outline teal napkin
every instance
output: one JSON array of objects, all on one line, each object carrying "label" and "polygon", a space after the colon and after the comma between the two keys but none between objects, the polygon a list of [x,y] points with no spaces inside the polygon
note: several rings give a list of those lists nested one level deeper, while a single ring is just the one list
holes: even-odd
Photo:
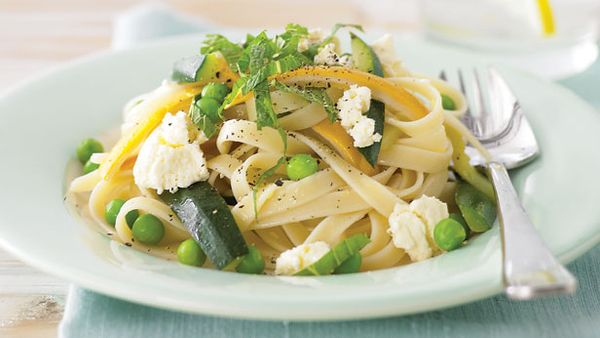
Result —
[{"label": "teal napkin", "polygon": [[582,73],[572,77],[559,81],[559,83],[570,89],[574,92],[600,110],[600,58],[589,69]]},{"label": "teal napkin", "polygon": [[66,306],[65,315],[60,326],[60,338],[109,338],[126,337],[130,338],[195,337],[242,337],[246,338],[257,337],[263,338],[276,337],[325,337],[329,338],[372,337],[429,337],[433,338],[448,337],[484,337],[488,338],[551,337],[561,338],[570,337],[600,337],[600,294],[599,290],[600,270],[600,246],[568,266],[579,280],[579,289],[575,295],[524,302],[509,301],[504,295],[458,307],[415,315],[371,320],[361,320],[334,322],[270,322],[229,319],[180,313],[148,307],[116,299],[76,287],[72,287]]},{"label": "teal napkin", "polygon": [[[361,320],[334,322],[275,322],[240,320],[188,314],[158,309],[119,300],[74,286],[70,290],[63,319],[58,330],[61,338],[110,338],[125,337],[129,338],[198,337],[328,337],[490,337],[600,337],[600,247],[597,247],[568,266],[579,280],[579,289],[575,295],[558,297],[527,302],[514,302],[501,295],[485,300],[458,307],[415,315],[371,320]],[[176,34],[214,30],[214,25],[184,17],[163,6],[152,5],[139,7],[123,14],[116,20],[113,47],[124,48],[143,41]],[[600,108],[600,61],[589,70],[578,76],[560,82]]]}]

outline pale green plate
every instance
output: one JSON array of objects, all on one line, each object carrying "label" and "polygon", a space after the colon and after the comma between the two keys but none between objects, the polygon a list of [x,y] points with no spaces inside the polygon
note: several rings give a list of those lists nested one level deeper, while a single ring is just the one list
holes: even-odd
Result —
[{"label": "pale green plate", "polygon": [[[100,133],[119,124],[123,104],[133,96],[156,87],[168,73],[174,59],[197,52],[200,39],[188,37],[165,41],[130,50],[100,55],[77,62],[29,81],[4,94],[0,101],[0,244],[29,264],[89,289],[120,298],[149,305],[188,312],[258,319],[319,320],[361,318],[412,313],[456,305],[483,298],[501,292],[500,242],[497,227],[458,250],[427,261],[400,268],[350,275],[312,278],[253,276],[187,267],[152,257],[111,241],[103,234],[74,220],[63,205],[65,167],[80,140]],[[600,114],[570,92],[554,84],[510,70],[500,68],[520,99],[540,142],[542,153],[540,158],[514,175],[514,182],[531,217],[549,246],[565,263],[582,254],[600,240],[600,162],[598,150],[600,143]],[[436,76],[440,68],[482,65],[470,56],[418,42],[402,44],[399,49],[409,68]]]}]

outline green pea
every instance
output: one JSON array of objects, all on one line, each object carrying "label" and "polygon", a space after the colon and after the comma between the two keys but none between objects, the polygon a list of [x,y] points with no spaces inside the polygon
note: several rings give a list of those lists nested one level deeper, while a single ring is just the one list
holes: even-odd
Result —
[{"label": "green pea", "polygon": [[262,274],[264,271],[265,263],[263,258],[259,250],[253,245],[248,247],[249,253],[245,256],[242,259],[236,268],[237,272],[249,274]]},{"label": "green pea", "polygon": [[164,226],[160,220],[156,216],[149,214],[145,214],[137,218],[132,227],[133,238],[141,243],[154,245],[159,243],[164,236],[165,231]]},{"label": "green pea", "polygon": [[98,141],[92,138],[89,138],[82,141],[76,149],[76,153],[79,160],[82,164],[86,163],[94,153],[100,153],[104,151],[102,144]]},{"label": "green pea", "polygon": [[[107,223],[114,226],[116,223],[117,216],[125,202],[125,200],[119,199],[114,199],[107,204],[105,208],[105,218]],[[140,213],[136,210],[131,210],[126,214],[125,218],[128,225],[131,228],[138,217]]]},{"label": "green pea", "polygon": [[286,168],[288,177],[293,180],[299,180],[314,174],[318,169],[318,165],[317,160],[308,154],[297,154],[292,157],[288,162]]},{"label": "green pea", "polygon": [[87,174],[96,170],[99,168],[99,164],[91,162],[92,161],[88,160],[83,167],[83,173],[86,174]]},{"label": "green pea", "polygon": [[451,218],[446,219],[442,220],[435,226],[434,233],[434,238],[436,245],[440,248],[444,250],[449,251],[456,249],[461,246],[466,238],[466,233],[464,227],[460,223],[455,220]]},{"label": "green pea", "polygon": [[183,264],[194,266],[202,266],[206,260],[206,255],[203,251],[200,246],[194,239],[188,239],[180,243],[177,250],[177,257],[179,262]]},{"label": "green pea", "polygon": [[214,99],[219,102],[222,102],[226,96],[229,92],[229,88],[224,84],[220,83],[210,83],[203,87],[201,94],[203,98],[204,97],[205,97]]},{"label": "green pea", "polygon": [[212,116],[216,114],[217,113],[220,106],[220,103],[215,100],[215,99],[207,97],[202,97],[201,99],[197,101],[196,105],[199,107],[202,112],[208,115]]},{"label": "green pea", "polygon": [[453,99],[448,96],[445,94],[441,94],[442,102],[443,109],[448,110],[454,110],[456,109],[456,105]]},{"label": "green pea", "polygon": [[340,265],[334,270],[334,274],[346,274],[355,273],[359,272],[362,261],[362,255],[358,252],[351,256],[347,259]]}]

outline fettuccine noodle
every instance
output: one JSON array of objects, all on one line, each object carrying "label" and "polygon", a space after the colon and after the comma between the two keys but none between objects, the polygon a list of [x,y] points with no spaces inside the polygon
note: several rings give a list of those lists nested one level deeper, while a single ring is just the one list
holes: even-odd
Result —
[{"label": "fettuccine noodle", "polygon": [[[223,194],[236,199],[230,210],[247,243],[256,245],[266,259],[268,272],[273,270],[275,259],[283,252],[301,244],[322,241],[333,246],[354,233],[366,233],[372,241],[361,250],[363,260],[361,271],[389,268],[409,261],[404,250],[395,246],[388,230],[388,219],[397,204],[406,204],[423,195],[441,198],[444,191],[454,188],[449,179],[449,168],[453,152],[452,145],[446,133],[449,125],[483,153],[488,154],[457,118],[467,110],[464,96],[446,82],[407,72],[401,76],[380,78],[384,86],[401,88],[419,108],[419,112],[411,110],[413,106],[397,104],[395,96],[379,93],[377,88],[371,87],[374,98],[386,103],[383,145],[372,175],[362,170],[336,150],[327,139],[312,128],[328,118],[322,105],[308,101],[297,95],[277,90],[270,92],[275,113],[285,115],[278,121],[287,134],[287,148],[282,142],[280,133],[272,127],[257,128],[254,97],[228,108],[223,115],[236,117],[225,120],[216,134],[201,145],[205,157],[209,183]],[[140,151],[140,147],[160,121],[155,119],[147,129],[136,129],[137,124],[142,123],[159,108],[170,114],[187,109],[193,96],[199,93],[202,87],[165,82],[159,89],[136,98],[126,104],[121,138],[115,145],[125,150],[116,158],[114,152],[95,154],[91,161],[101,164],[100,169],[75,179],[70,184],[69,193],[86,197],[91,217],[105,232],[114,232],[113,239],[143,251],[169,259],[175,259],[175,249],[178,243],[190,237],[185,227],[168,205],[153,190],[138,187],[132,168]],[[297,181],[276,182],[275,178],[285,177],[285,167],[280,167],[273,178],[255,189],[259,175],[275,165],[281,157],[304,153],[311,155],[319,160],[319,172]],[[157,216],[165,226],[165,237],[156,245],[145,245],[135,241],[124,216],[132,210]],[[334,103],[349,86],[349,80],[337,81],[316,75],[302,80],[284,74],[280,77],[285,84],[298,85],[315,80],[315,86],[325,86]],[[106,204],[117,197],[126,200],[117,217],[115,226],[108,225],[103,215]],[[451,98],[457,106],[451,111],[442,109],[442,93]],[[141,135],[138,144],[128,141],[135,132]]]}]

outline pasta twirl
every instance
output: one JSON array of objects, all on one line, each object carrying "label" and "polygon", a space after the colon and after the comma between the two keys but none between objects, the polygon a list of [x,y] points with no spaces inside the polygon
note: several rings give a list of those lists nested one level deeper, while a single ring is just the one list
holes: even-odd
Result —
[{"label": "pasta twirl", "polygon": [[[198,234],[190,231],[188,218],[157,190],[170,194],[188,189],[199,181],[187,182],[190,163],[183,152],[189,144],[198,144],[194,151],[205,160],[209,178],[202,179],[222,200],[247,245],[255,246],[266,260],[266,272],[272,273],[296,247],[309,250],[309,244],[321,243],[330,249],[357,234],[365,234],[370,242],[353,254],[362,256],[362,271],[393,267],[418,257],[411,243],[428,243],[434,255],[440,253],[432,233],[431,217],[417,207],[424,203],[433,203],[448,218],[447,205],[436,198],[447,198],[455,185],[450,178],[452,155],[464,149],[453,149],[445,129],[450,127],[487,156],[485,151],[457,118],[466,110],[466,102],[462,94],[443,81],[403,70],[395,75],[393,64],[401,63],[386,56],[386,78],[378,67],[366,70],[355,68],[365,62],[353,49],[352,62],[341,62],[339,47],[325,37],[319,40],[311,39],[312,49],[298,48],[307,36],[303,28],[288,29],[285,34],[272,39],[262,34],[247,43],[267,54],[271,48],[280,51],[250,62],[214,46],[208,49],[216,59],[227,59],[220,66],[237,68],[241,77],[234,83],[202,82],[202,63],[193,75],[179,74],[177,79],[188,78],[188,83],[164,82],[157,90],[137,97],[126,105],[120,137],[106,154],[93,154],[91,160],[100,164],[100,169],[70,182],[69,193],[85,197],[92,219],[106,232],[115,231],[114,239],[138,249],[170,259],[176,259],[175,247],[190,236],[202,244]],[[128,224],[125,216],[132,210],[155,216],[164,225],[164,236],[154,245],[136,241],[136,225]],[[160,177],[137,181],[132,168],[142,161],[149,170],[138,175],[168,174],[176,185],[157,188],[135,182],[160,182]],[[314,164],[315,170],[294,181],[287,176],[292,157],[297,155]],[[377,147],[376,162],[366,171],[357,137],[367,137],[359,141]],[[116,198],[125,200],[114,225],[107,223],[103,214],[106,204]],[[335,124],[344,118],[344,140],[312,128],[319,124]],[[296,271],[315,263],[314,271],[322,271],[317,259],[298,257]],[[374,100],[386,104],[379,116],[371,107]],[[443,109],[443,94],[454,102],[454,110]],[[139,152],[153,140],[156,153]],[[241,54],[248,45],[231,43]],[[200,207],[194,217],[208,217]],[[414,219],[416,224],[402,223],[397,219]],[[383,126],[379,135],[374,132],[374,126]],[[395,230],[389,225],[394,222],[403,228]],[[301,174],[310,169],[299,168]]]}]

